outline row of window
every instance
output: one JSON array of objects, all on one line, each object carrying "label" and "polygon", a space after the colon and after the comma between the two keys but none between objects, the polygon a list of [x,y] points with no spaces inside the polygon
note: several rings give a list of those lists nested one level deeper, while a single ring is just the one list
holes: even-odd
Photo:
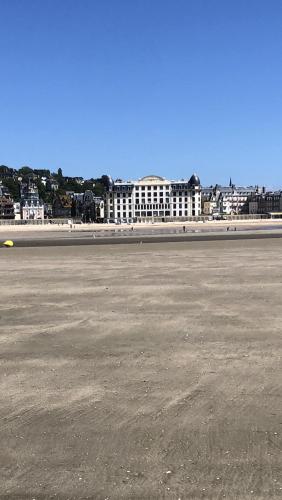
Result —
[{"label": "row of window", "polygon": [[[170,210],[139,210],[135,212],[135,216],[138,217],[157,217],[170,216]],[[184,216],[188,216],[189,215],[187,210],[180,210],[178,211],[174,210],[173,212],[173,216],[178,217]],[[127,213],[118,211],[117,213],[117,217],[118,219],[123,218],[132,217],[132,212]],[[192,210],[192,216],[195,216],[195,210]],[[114,217],[113,213],[110,213],[111,217]]]},{"label": "row of window", "polygon": [[[186,197],[185,201],[187,201],[188,192],[186,191],[182,191],[184,192],[174,192],[172,193],[172,197],[176,198]],[[126,193],[128,194],[122,193],[124,194],[118,193],[116,193],[116,198],[120,198],[127,199],[132,196],[132,193]],[[164,192],[166,193],[160,193],[159,195],[168,197],[170,196],[170,193],[168,192]],[[136,201],[139,197],[139,193],[136,193],[135,198],[136,196]],[[147,193],[147,196],[149,198],[151,197],[151,193]],[[155,194],[154,192],[154,197],[157,197],[158,195],[156,192]],[[146,193],[142,193],[142,197],[146,195]],[[195,198],[195,194],[193,194],[193,198]]]},{"label": "row of window", "polygon": [[[135,212],[135,216],[137,217],[141,216],[142,217],[150,217],[154,216],[156,217],[169,216],[171,215],[169,210],[165,210],[167,211],[137,211]],[[187,210],[183,211],[185,210],[177,212],[178,211],[173,211],[173,216],[178,217],[184,216],[188,216],[188,212]],[[192,215],[195,215],[195,211],[196,210],[192,211]]]},{"label": "row of window", "polygon": [[150,191],[152,190],[156,191],[158,190],[163,191],[165,189],[169,189],[165,186],[135,186],[135,190],[138,191]]},{"label": "row of window", "polygon": [[[142,204],[151,203],[164,203],[164,198],[154,198],[153,200],[150,198],[147,199],[147,200],[144,198],[142,198],[141,201]],[[139,204],[140,200],[139,197],[136,197],[135,202],[137,204]],[[170,201],[170,198],[166,198],[165,201],[167,203],[171,202]]]},{"label": "row of window", "polygon": [[170,208],[170,204],[169,203],[165,204],[161,203],[153,204],[148,204],[142,203],[144,204],[136,204],[135,206],[137,210],[151,210],[164,209],[168,209]]},{"label": "row of window", "polygon": [[132,199],[130,198],[126,198],[128,199],[119,199],[115,200],[118,202],[116,203],[126,204],[127,202],[130,203],[132,202]]},{"label": "row of window", "polygon": [[[170,205],[169,200],[166,200],[167,203],[163,203],[163,199],[159,199],[160,203],[156,203],[157,200],[153,200],[156,202],[154,204],[150,203],[145,203],[145,200],[142,199],[142,203],[138,203],[138,201],[135,205],[136,210],[148,210],[164,208],[170,208]],[[186,199],[186,203],[173,203],[173,207],[175,210],[178,206],[179,209],[185,208],[188,209],[187,197]],[[119,210],[121,209],[121,206],[119,202],[116,207],[118,211]],[[129,209],[133,208],[132,207],[131,203],[125,206]],[[192,207],[195,208],[195,203],[193,200]],[[200,204],[198,204],[198,207],[200,207]],[[124,204],[123,208],[125,208]],[[223,205],[225,206],[224,202]],[[174,201],[176,201],[175,198]]]},{"label": "row of window", "polygon": [[170,212],[169,210],[165,211],[163,210],[157,211],[157,210],[155,211],[136,211],[135,214],[136,217],[157,217],[170,216]]},{"label": "row of window", "polygon": [[129,212],[128,216],[126,212],[117,212],[117,218],[127,218],[127,217],[131,218],[132,216],[132,212]]},{"label": "row of window", "polygon": [[[118,210],[124,209],[123,210],[127,207],[122,207],[119,205],[117,205],[116,209],[117,207],[117,211]],[[128,208],[130,211],[132,207],[130,203],[130,206],[129,204],[127,208]]]},{"label": "row of window", "polygon": [[133,188],[133,186],[114,186],[113,191],[118,192],[118,191],[125,192],[125,191],[127,192],[131,192]]}]

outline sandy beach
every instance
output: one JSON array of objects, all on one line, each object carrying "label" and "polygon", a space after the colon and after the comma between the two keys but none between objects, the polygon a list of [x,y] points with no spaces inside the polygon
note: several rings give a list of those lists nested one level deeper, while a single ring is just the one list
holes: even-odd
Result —
[{"label": "sandy beach", "polygon": [[133,227],[136,230],[148,229],[157,230],[163,230],[171,228],[182,229],[185,225],[187,228],[204,230],[211,229],[215,230],[228,227],[257,227],[280,226],[282,225],[282,219],[256,219],[221,220],[217,220],[201,222],[187,221],[178,221],[162,223],[150,222],[145,223],[125,224],[90,223],[86,224],[70,223],[47,223],[47,221],[42,221],[45,223],[31,224],[19,224],[13,223],[9,224],[7,220],[4,224],[0,224],[0,234],[10,232],[29,232],[36,233],[44,231],[45,232],[67,232],[71,230],[75,232],[93,231],[97,232],[104,231],[115,231],[126,230]]},{"label": "sandy beach", "polygon": [[0,401],[1,429],[1,470],[0,497],[8,500],[37,499],[189,499],[252,499],[281,498],[281,355],[282,351],[281,330],[281,240],[187,242],[137,245],[0,249],[1,269],[1,382]]}]

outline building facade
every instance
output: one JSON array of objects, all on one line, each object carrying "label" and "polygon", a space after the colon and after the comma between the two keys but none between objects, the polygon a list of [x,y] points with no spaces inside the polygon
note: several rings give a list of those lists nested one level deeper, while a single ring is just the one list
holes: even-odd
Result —
[{"label": "building facade", "polygon": [[202,189],[202,210],[204,215],[232,215],[249,214],[249,201],[252,196],[260,192],[263,188],[256,186],[242,187],[231,184],[228,186],[223,186],[217,185]]},{"label": "building facade", "polygon": [[250,198],[249,205],[249,214],[269,214],[273,213],[282,214],[282,191],[276,191],[274,192],[265,192],[258,194],[254,195]]},{"label": "building facade", "polygon": [[23,184],[21,191],[21,213],[22,219],[27,220],[37,220],[44,219],[44,203],[40,200],[37,187],[31,182],[27,184]]},{"label": "building facade", "polygon": [[14,214],[14,203],[12,198],[7,188],[6,188],[0,184],[0,219],[14,219],[15,215]]},{"label": "building facade", "polygon": [[149,220],[171,218],[176,220],[187,217],[199,216],[201,213],[201,188],[200,181],[197,175],[193,174],[189,180],[171,181],[159,176],[152,175],[144,177],[136,181],[124,181],[118,180],[114,181],[109,177],[108,185],[105,197],[105,219],[109,222],[129,222],[137,220]]},{"label": "building facade", "polygon": [[53,203],[52,209],[53,217],[56,218],[65,218],[70,219],[72,215],[72,207],[73,203],[71,198],[67,195],[57,195]]}]

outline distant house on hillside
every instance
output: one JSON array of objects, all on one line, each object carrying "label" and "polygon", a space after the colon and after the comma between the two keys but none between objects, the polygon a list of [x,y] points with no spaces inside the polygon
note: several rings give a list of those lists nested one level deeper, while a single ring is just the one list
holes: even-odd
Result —
[{"label": "distant house on hillside", "polygon": [[59,184],[57,180],[53,178],[49,178],[51,179],[46,179],[46,187],[47,191],[57,191],[59,188]]}]

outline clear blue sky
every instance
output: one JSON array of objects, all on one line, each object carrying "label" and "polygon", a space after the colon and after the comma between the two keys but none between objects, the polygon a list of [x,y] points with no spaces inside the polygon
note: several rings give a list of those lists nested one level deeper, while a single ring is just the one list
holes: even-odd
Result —
[{"label": "clear blue sky", "polygon": [[230,175],[237,184],[255,183],[278,186],[282,183],[282,0],[0,0],[0,65],[1,69],[0,98],[1,123],[0,146],[0,163],[18,168],[23,165],[54,170],[61,167],[66,175],[98,176],[107,172],[114,177],[135,178],[152,173],[174,178],[187,177],[197,171],[203,184],[228,183]]}]

